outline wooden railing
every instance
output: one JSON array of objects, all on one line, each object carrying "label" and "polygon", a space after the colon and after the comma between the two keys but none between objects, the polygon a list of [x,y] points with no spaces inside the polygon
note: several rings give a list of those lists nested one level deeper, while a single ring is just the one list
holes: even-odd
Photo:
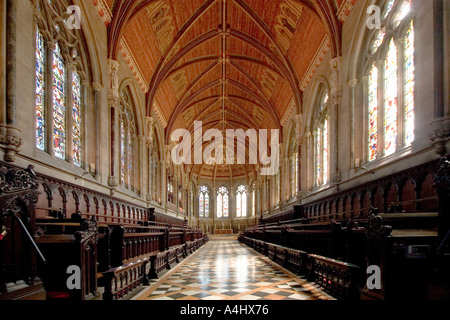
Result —
[{"label": "wooden railing", "polygon": [[131,292],[142,285],[149,285],[149,281],[147,276],[146,269],[149,263],[149,258],[143,258],[119,267],[107,271],[103,273],[105,285],[105,291],[103,295],[103,300],[118,300],[125,297]]},{"label": "wooden railing", "polygon": [[[317,263],[317,269],[313,270],[312,266],[308,267],[310,278],[336,297],[340,299],[353,299],[359,296],[355,290],[355,286],[368,297],[379,299],[393,299],[406,285],[404,280],[407,274],[411,277],[413,273],[419,273],[423,275],[422,282],[431,268],[438,243],[438,213],[392,213],[380,214],[376,208],[371,208],[369,217],[344,221],[312,222],[304,218],[297,220],[276,223],[254,227],[247,230],[241,234],[240,239],[260,253],[266,255],[274,261],[287,268],[305,270],[305,255],[309,256],[310,264]],[[382,290],[369,290],[365,289],[366,268],[372,265],[379,266],[382,271]],[[421,284],[406,290],[412,295],[420,296],[424,294],[423,281]],[[409,250],[413,252],[418,250],[424,252],[417,261],[417,256],[404,254]],[[288,265],[289,255],[292,262]],[[294,255],[290,250],[297,250]],[[331,262],[339,264],[334,266]]]},{"label": "wooden railing", "polygon": [[340,261],[317,255],[309,255],[311,260],[312,268],[311,268],[309,280],[315,282],[332,295],[342,300],[360,300],[360,292],[358,286],[359,280],[358,278],[361,274],[358,266]]},{"label": "wooden railing", "polygon": [[385,213],[400,213],[404,212],[411,213],[438,212],[438,193],[434,186],[434,178],[440,164],[439,159],[392,174],[388,176],[344,190],[335,193],[330,196],[315,200],[303,199],[302,204],[294,205],[294,209],[264,218],[259,222],[266,225],[304,218],[312,222],[328,221],[335,220],[339,222],[351,219],[368,218],[370,209],[374,207]]}]

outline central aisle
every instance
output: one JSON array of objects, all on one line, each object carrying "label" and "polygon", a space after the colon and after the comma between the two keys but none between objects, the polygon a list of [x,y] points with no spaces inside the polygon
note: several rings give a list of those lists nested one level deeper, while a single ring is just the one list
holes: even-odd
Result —
[{"label": "central aisle", "polygon": [[153,282],[149,288],[134,298],[138,300],[307,300],[330,299],[304,280],[297,278],[292,274],[274,264],[266,257],[259,254],[235,240],[220,240],[209,242],[198,251],[156,282]]}]

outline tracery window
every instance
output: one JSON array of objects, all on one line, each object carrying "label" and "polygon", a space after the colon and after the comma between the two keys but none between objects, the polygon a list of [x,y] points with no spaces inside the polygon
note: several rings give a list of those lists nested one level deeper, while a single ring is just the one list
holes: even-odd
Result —
[{"label": "tracery window", "polygon": [[295,139],[295,137],[292,137],[290,145],[289,155],[290,167],[289,182],[290,180],[290,190],[291,192],[290,197],[293,198],[297,196],[297,194],[299,187],[299,163],[298,148]]},{"label": "tracery window", "polygon": [[414,87],[415,83],[414,74],[414,23],[410,16],[413,0],[387,0],[384,7],[382,29],[374,33],[369,44],[368,55],[367,100],[367,150],[367,161],[372,161],[393,154],[402,148],[410,146],[414,139],[414,132],[415,128],[414,121],[415,117],[414,108]]},{"label": "tracery window", "polygon": [[41,33],[37,30],[36,39],[36,105],[36,147],[39,149],[44,151],[46,148],[46,143],[45,139],[46,135],[45,104],[45,88],[46,66],[46,61],[45,56],[46,54],[44,40]]},{"label": "tracery window", "polygon": [[209,191],[207,187],[205,186],[201,186],[199,190],[199,217],[209,217],[209,212],[210,200]]},{"label": "tracery window", "polygon": [[72,124],[73,132],[72,136],[73,150],[73,160],[75,165],[80,166],[82,165],[82,160],[81,156],[82,148],[82,119],[81,90],[81,81],[80,77],[78,73],[73,73],[72,94],[72,99],[73,103],[72,112]]},{"label": "tracery window", "polygon": [[225,218],[229,216],[229,200],[228,189],[225,187],[220,187],[217,193],[217,218]]},{"label": "tracery window", "polygon": [[252,187],[252,216],[255,216],[256,214],[256,184],[254,183]]},{"label": "tracery window", "polygon": [[329,173],[329,126],[328,103],[329,97],[327,89],[323,86],[322,87],[317,104],[314,129],[314,137],[315,181],[316,188],[328,183]]},{"label": "tracery window", "polygon": [[[35,115],[36,119],[35,126],[35,147],[58,158],[69,162],[79,167],[85,166],[83,159],[84,151],[84,107],[83,94],[85,89],[82,85],[83,81],[87,80],[86,61],[77,53],[83,51],[81,33],[68,29],[62,18],[67,12],[67,1],[49,1],[39,0],[39,9],[42,13],[36,16],[35,35]],[[52,23],[47,23],[50,18]]]},{"label": "tracery window", "polygon": [[58,158],[65,159],[66,141],[66,100],[65,94],[66,80],[66,68],[61,53],[59,44],[56,44],[53,53],[53,111],[52,109],[53,117],[53,143],[54,153]]},{"label": "tracery window", "polygon": [[236,217],[246,217],[247,215],[247,191],[245,186],[243,185],[242,185],[237,188],[236,197]]},{"label": "tracery window", "polygon": [[137,137],[136,134],[136,126],[133,101],[130,92],[127,86],[121,93],[119,116],[120,130],[120,182],[123,187],[135,192],[137,184],[135,171],[138,166],[137,162],[138,156],[138,152],[136,142]]}]

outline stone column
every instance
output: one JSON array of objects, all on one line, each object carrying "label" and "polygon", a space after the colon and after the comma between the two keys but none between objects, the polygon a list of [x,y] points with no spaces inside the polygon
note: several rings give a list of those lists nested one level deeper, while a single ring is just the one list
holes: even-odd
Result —
[{"label": "stone column", "polygon": [[117,166],[115,159],[119,156],[117,150],[119,150],[118,145],[118,141],[117,137],[119,136],[118,127],[118,123],[119,91],[119,76],[118,74],[119,64],[116,60],[108,59],[108,70],[110,78],[110,84],[108,90],[108,104],[110,111],[110,115],[111,123],[110,125],[111,129],[110,133],[111,137],[110,154],[110,174],[108,178],[108,185],[111,189],[111,193],[114,194],[115,190],[119,185],[119,180],[117,174],[118,174],[116,166]]},{"label": "stone column", "polygon": [[[89,137],[87,134],[87,125],[89,117],[88,116],[88,109],[90,93],[90,83],[86,80],[81,80],[81,91],[82,99],[80,108],[81,108],[82,121],[81,132],[82,142],[81,167],[92,173],[91,170],[90,163],[88,155],[88,151],[91,147],[89,141]],[[95,136],[99,136],[101,134],[97,134],[101,131],[94,131],[96,132]],[[95,171],[98,169],[95,163]]]},{"label": "stone column", "polygon": [[18,153],[23,142],[20,136],[20,131],[17,127],[16,118],[17,109],[16,108],[16,96],[17,92],[16,79],[16,65],[17,61],[16,56],[16,30],[17,8],[17,0],[7,0],[6,7],[7,12],[6,21],[6,120],[6,130],[0,134],[0,145],[5,151],[4,160],[7,162],[14,162],[16,154]]},{"label": "stone column", "polygon": [[291,183],[290,179],[291,177],[289,173],[290,171],[289,151],[288,149],[288,155],[283,158],[283,176],[284,184],[285,188],[283,188],[282,196],[285,202],[289,201],[291,197],[292,192],[291,187]]},{"label": "stone column", "polygon": [[54,120],[53,115],[53,84],[54,80],[53,73],[53,53],[56,47],[56,42],[52,41],[47,41],[45,44],[46,65],[45,66],[46,70],[45,79],[45,83],[51,84],[45,86],[44,102],[46,107],[45,116],[45,141],[46,149],[47,153],[53,156],[54,154],[53,132],[54,128],[53,124]]},{"label": "stone column", "polygon": [[147,137],[146,142],[148,158],[147,168],[148,174],[148,185],[147,200],[149,203],[152,199],[152,187],[153,171],[152,166],[153,168],[153,162],[152,153],[154,141],[153,140],[153,133],[155,122],[153,118],[151,117],[147,117],[147,129],[146,127]]},{"label": "stone column", "polygon": [[302,115],[300,114],[295,116],[295,122],[296,126],[295,133],[295,139],[297,147],[297,153],[296,155],[297,159],[294,159],[294,168],[297,173],[295,177],[297,183],[294,183],[294,186],[297,185],[296,189],[294,192],[296,198],[298,199],[300,195],[301,189],[302,191],[301,174],[301,161],[302,145],[303,141],[302,128],[301,123],[302,125]]},{"label": "stone column", "polygon": [[101,134],[100,121],[101,99],[101,94],[104,87],[99,83],[95,82],[91,84],[94,91],[94,122],[95,120],[94,126],[96,134],[95,135],[96,142],[95,145],[95,179],[99,180],[100,176],[100,159],[101,151],[100,153],[101,143]]},{"label": "stone column", "polygon": [[366,164],[369,158],[368,143],[369,139],[368,138],[369,123],[368,118],[369,120],[368,107],[368,98],[367,100],[368,95],[369,87],[368,89],[369,83],[369,76],[363,76],[360,81],[362,82],[363,92],[363,97],[364,97],[362,105],[363,110],[362,111],[363,118],[362,127],[362,142],[360,145],[362,150],[360,154],[362,157],[360,165]]},{"label": "stone column", "polygon": [[[405,139],[404,138],[404,134],[405,130],[404,125],[404,114],[403,110],[404,102],[404,72],[398,72],[397,79],[397,86],[398,90],[397,97],[397,106],[400,107],[400,112],[397,113],[397,135],[396,148],[396,152],[403,148]],[[407,39],[403,37],[396,40],[395,45],[397,49],[397,61],[404,61],[404,44]],[[398,64],[399,66],[402,64]]]},{"label": "stone column", "polygon": [[138,145],[137,147],[139,151],[139,166],[135,172],[135,181],[138,180],[139,182],[138,186],[139,190],[139,195],[144,201],[145,197],[145,189],[144,184],[145,180],[145,176],[144,172],[148,172],[143,168],[148,167],[148,166],[146,158],[146,138],[144,134],[140,134],[138,137]]},{"label": "stone column", "polygon": [[331,102],[330,116],[331,114],[330,129],[331,138],[330,140],[331,144],[330,148],[331,162],[330,171],[331,183],[336,185],[342,181],[342,174],[339,167],[339,116],[342,93],[340,85],[340,71],[342,63],[342,57],[337,57],[332,59],[330,63],[331,67],[331,76],[330,81],[331,90],[330,94]]},{"label": "stone column", "polygon": [[358,79],[354,79],[350,81],[349,81],[348,85],[350,89],[350,169],[353,173],[355,169],[355,131],[356,133],[355,126],[355,119],[356,97],[356,87],[358,83]]},{"label": "stone column", "polygon": [[314,150],[312,144],[312,134],[311,132],[307,132],[305,133],[306,145],[306,152],[305,156],[306,162],[306,166],[304,171],[306,176],[305,179],[306,185],[308,189],[309,190],[313,189],[315,184],[314,181],[314,158],[313,160]]}]

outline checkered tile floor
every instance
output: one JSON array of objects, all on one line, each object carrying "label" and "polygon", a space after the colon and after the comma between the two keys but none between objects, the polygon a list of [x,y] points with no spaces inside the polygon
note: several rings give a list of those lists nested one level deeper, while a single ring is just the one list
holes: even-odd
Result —
[{"label": "checkered tile floor", "polygon": [[230,240],[220,241],[210,241],[198,251],[160,279],[152,282],[149,288],[138,295],[133,299],[140,300],[320,300],[328,300],[332,298],[325,294],[317,287],[294,275],[278,266],[265,257],[236,241]]}]

